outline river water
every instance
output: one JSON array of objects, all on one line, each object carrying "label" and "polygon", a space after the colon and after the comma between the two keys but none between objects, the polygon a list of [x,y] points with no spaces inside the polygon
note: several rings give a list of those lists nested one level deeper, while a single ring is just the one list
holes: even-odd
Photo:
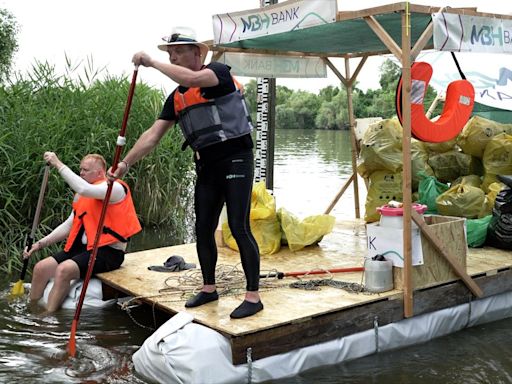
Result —
[{"label": "river water", "polygon": [[[22,382],[27,383],[146,383],[134,372],[131,356],[152,332],[142,326],[152,326],[152,312],[135,309],[131,317],[117,306],[100,309],[82,309],[77,335],[77,358],[68,358],[66,351],[74,310],[62,310],[50,316],[43,314],[41,308],[29,308],[26,297],[12,301],[8,297],[12,284],[4,279],[0,295],[0,383]],[[402,383],[418,384],[423,383],[512,383],[512,318],[471,328],[419,345],[394,351],[381,353],[338,365],[311,370],[292,378],[274,381],[275,384]],[[276,133],[274,192],[277,205],[301,217],[323,213],[351,174],[350,144],[348,132],[297,130],[283,130]],[[331,213],[339,219],[354,218],[353,189],[350,187]],[[156,233],[149,233],[133,242],[132,248],[140,249],[171,244],[173,240]],[[361,214],[364,214],[364,187],[361,187]],[[321,243],[329,243],[329,235]]]}]

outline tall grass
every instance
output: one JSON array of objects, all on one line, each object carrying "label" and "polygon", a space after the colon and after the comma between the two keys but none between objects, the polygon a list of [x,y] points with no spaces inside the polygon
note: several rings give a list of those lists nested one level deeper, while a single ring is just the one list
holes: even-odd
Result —
[{"label": "tall grass", "polygon": [[[101,153],[111,165],[124,112],[129,86],[128,78],[107,75],[102,81],[96,79],[99,72],[93,69],[90,60],[87,67],[74,67],[68,62],[68,72],[64,75],[56,75],[54,67],[46,63],[36,63],[31,72],[25,75],[19,75],[9,83],[0,87],[0,252],[1,270],[8,273],[18,270],[21,264],[20,256],[26,233],[30,230],[39,193],[44,165],[43,156],[44,151],[54,151],[64,163],[77,173],[80,159],[87,153]],[[167,226],[178,242],[190,237],[187,230],[190,226],[191,186],[193,179],[191,153],[181,151],[181,134],[178,129],[171,129],[154,152],[132,167],[125,179],[132,188],[136,207],[141,220],[145,226]],[[163,104],[164,96],[161,91],[153,89],[139,82],[136,87],[126,134],[128,151],[143,131],[150,126],[158,115]],[[69,215],[72,192],[55,170],[52,170],[42,212],[38,238],[47,233]],[[56,246],[39,255],[44,256],[55,251]],[[76,76],[77,70],[84,70],[81,75]]]}]

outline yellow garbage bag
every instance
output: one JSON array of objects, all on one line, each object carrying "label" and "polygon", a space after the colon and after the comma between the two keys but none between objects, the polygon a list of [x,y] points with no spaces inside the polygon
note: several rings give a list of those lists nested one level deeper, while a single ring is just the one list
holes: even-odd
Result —
[{"label": "yellow garbage bag", "polygon": [[457,138],[456,138],[449,141],[438,143],[434,143],[424,142],[425,147],[429,154],[432,153],[432,154],[439,153],[444,153],[449,151],[454,150],[457,142]]},{"label": "yellow garbage bag", "polygon": [[[267,255],[275,253],[279,251],[281,244],[281,230],[276,211],[275,200],[273,196],[268,193],[265,186],[265,181],[254,183],[251,200],[250,225],[252,233],[259,247],[260,255]],[[240,251],[226,220],[222,224],[223,239],[227,246],[236,251]]]},{"label": "yellow garbage bag", "polygon": [[461,176],[482,173],[481,165],[479,159],[463,153],[457,150],[453,150],[446,152],[436,154],[429,156],[428,163],[432,168],[437,179],[441,182],[446,183],[454,180]]},{"label": "yellow garbage bag", "polygon": [[489,120],[479,116],[473,116],[466,124],[458,138],[458,144],[464,153],[480,158],[482,158],[486,147],[490,140],[499,134],[505,133],[512,134],[512,124],[503,124],[495,121]]},{"label": "yellow garbage bag", "polygon": [[413,191],[417,191],[420,183],[423,178],[419,175],[421,174],[429,176],[434,176],[434,172],[432,168],[428,164],[428,152],[426,148],[425,143],[412,138],[411,143],[411,163],[412,187]]},{"label": "yellow garbage bag", "polygon": [[396,172],[402,168],[402,128],[397,118],[394,119],[387,119],[371,124],[364,133],[360,144],[361,148],[360,154],[361,162],[357,169],[358,173],[363,177],[367,177],[376,170],[386,170],[392,172]]},{"label": "yellow garbage bag", "polygon": [[442,215],[449,216],[454,216],[470,218],[477,218],[483,207],[485,200],[485,193],[479,188],[468,185],[459,184],[452,187],[437,197],[436,202],[438,212]]},{"label": "yellow garbage bag", "polygon": [[331,232],[334,226],[335,220],[333,216],[324,214],[311,216],[307,217],[301,221],[295,216],[282,207],[277,211],[284,237],[291,251],[297,251],[309,245],[319,242],[323,236]]},{"label": "yellow garbage bag", "polygon": [[506,185],[500,182],[495,182],[490,184],[488,188],[489,192],[485,196],[485,201],[482,210],[477,217],[482,218],[488,215],[492,215],[492,212],[496,198],[498,194],[502,189],[506,188]]},{"label": "yellow garbage bag", "polygon": [[453,181],[452,181],[451,185],[453,186],[459,184],[469,185],[472,186],[480,188],[482,182],[481,177],[477,175],[467,175],[465,176],[461,176]]},{"label": "yellow garbage bag", "polygon": [[497,174],[506,175],[512,174],[512,135],[500,134],[491,139],[486,146],[483,157],[483,163],[485,171],[483,182],[481,188],[488,193],[490,184],[498,181]]},{"label": "yellow garbage bag", "polygon": [[365,206],[365,214],[364,219],[367,223],[378,221],[381,215],[377,212],[377,208],[386,204],[392,200],[399,201],[403,201],[402,184],[402,173],[393,173],[386,171],[376,171],[371,174],[370,177],[369,189],[367,195]]}]

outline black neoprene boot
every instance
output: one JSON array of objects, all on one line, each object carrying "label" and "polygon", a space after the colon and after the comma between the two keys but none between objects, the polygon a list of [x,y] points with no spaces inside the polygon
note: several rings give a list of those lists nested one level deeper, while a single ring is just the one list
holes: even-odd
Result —
[{"label": "black neoprene boot", "polygon": [[248,317],[253,315],[262,310],[263,310],[264,307],[261,301],[256,302],[258,303],[253,303],[246,300],[244,300],[230,315],[230,317],[234,319],[238,319]]},{"label": "black neoprene boot", "polygon": [[185,304],[185,307],[190,308],[200,306],[207,303],[218,300],[218,296],[217,291],[214,291],[210,293],[201,291],[193,297],[188,300]]}]

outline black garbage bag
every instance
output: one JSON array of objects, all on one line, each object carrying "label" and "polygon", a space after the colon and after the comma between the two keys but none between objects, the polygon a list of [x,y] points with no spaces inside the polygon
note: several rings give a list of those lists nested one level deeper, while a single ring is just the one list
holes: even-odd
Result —
[{"label": "black garbage bag", "polygon": [[511,179],[507,176],[508,179],[498,177],[501,181],[506,183],[507,187],[501,190],[496,197],[491,220],[489,224],[488,229],[486,244],[498,248],[512,250],[512,188],[509,183]]}]

